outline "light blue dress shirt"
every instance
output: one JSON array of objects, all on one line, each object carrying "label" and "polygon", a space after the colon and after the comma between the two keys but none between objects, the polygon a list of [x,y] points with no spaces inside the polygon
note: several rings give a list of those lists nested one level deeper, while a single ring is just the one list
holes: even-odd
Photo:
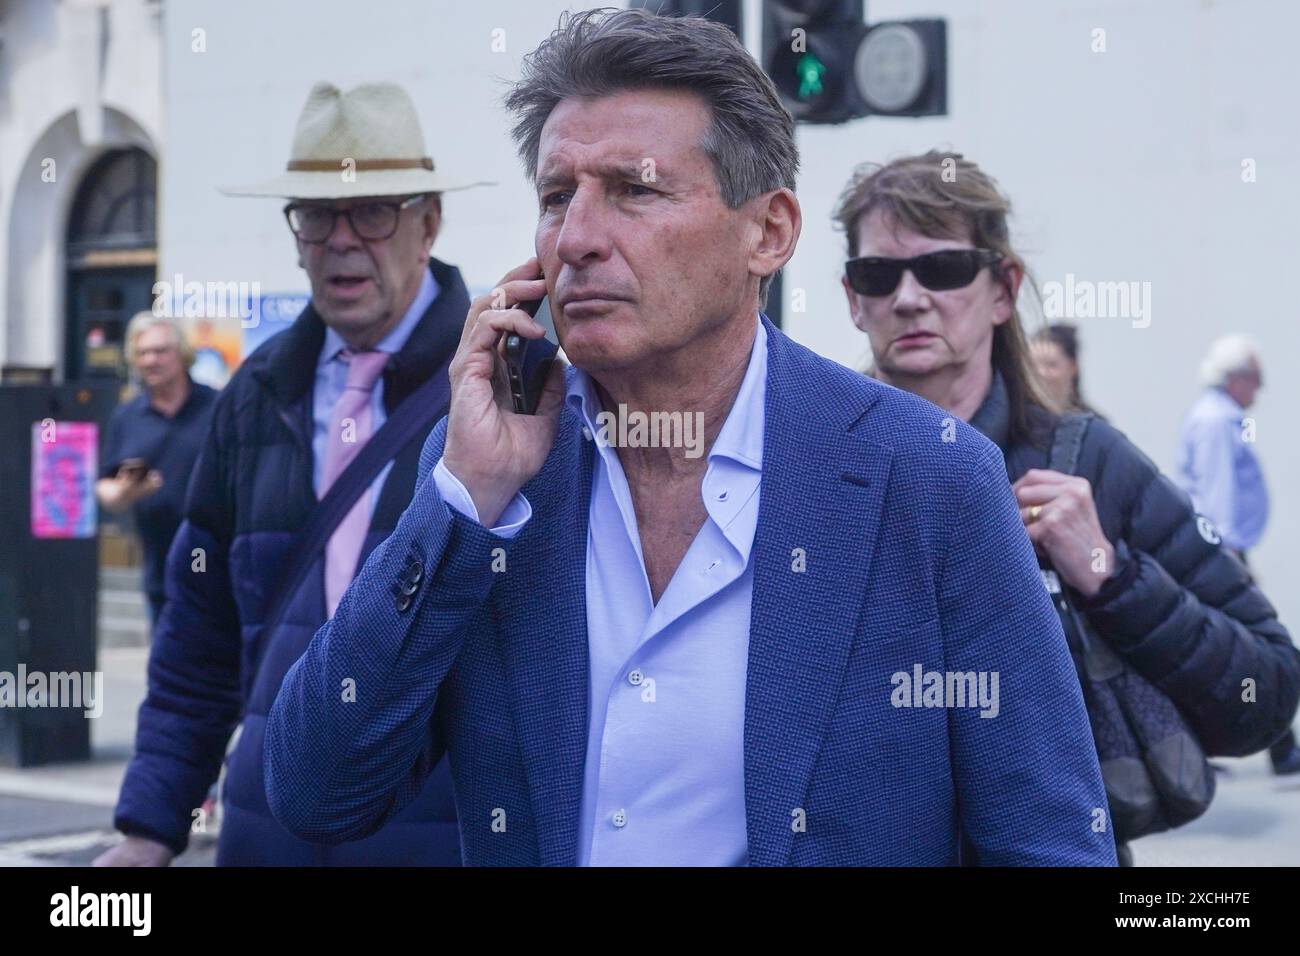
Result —
[{"label": "light blue dress shirt", "polygon": [[1190,410],[1183,424],[1178,453],[1178,481],[1191,497],[1196,510],[1215,524],[1225,544],[1243,553],[1258,543],[1267,522],[1269,510],[1269,498],[1262,471],[1252,442],[1246,440],[1242,407],[1221,388],[1210,388],[1204,392]]},{"label": "light blue dress shirt", "polygon": [[[337,331],[327,326],[325,337],[317,362],[313,390],[313,427],[312,450],[313,487],[318,499],[322,497],[321,486],[329,429],[339,426],[331,421],[331,413],[347,382],[347,364],[338,357],[347,344]],[[436,299],[440,289],[430,270],[426,269],[417,295],[400,321],[374,348],[392,354],[400,352],[424,314]],[[371,396],[372,434],[376,433],[386,420],[384,401],[384,383],[382,377],[376,382]],[[367,497],[372,516],[392,465],[391,461],[380,472],[370,486]]]},{"label": "light blue dress shirt", "polygon": [[[615,448],[598,441],[600,404],[592,379],[576,369],[565,400],[584,418],[586,439],[596,442],[585,569],[589,662],[589,718],[577,863],[584,865],[744,865],[747,861],[743,734],[753,572],[751,552],[758,521],[765,413],[767,337],[758,317],[750,361],[732,407],[708,455],[701,492],[708,515],[656,606],[652,601],[630,489]],[[442,499],[470,519],[479,520],[469,493],[440,460],[433,473]],[[517,494],[492,532],[510,538],[531,518],[531,505]]]}]

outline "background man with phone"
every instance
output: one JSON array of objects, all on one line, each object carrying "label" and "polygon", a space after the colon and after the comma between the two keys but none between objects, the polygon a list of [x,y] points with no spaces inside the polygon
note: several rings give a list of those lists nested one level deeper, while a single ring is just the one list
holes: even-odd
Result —
[{"label": "background man with phone", "polygon": [[[332,843],[366,836],[403,808],[444,752],[451,754],[466,862],[522,865],[949,864],[963,859],[961,836],[984,863],[1114,864],[1101,781],[1077,679],[994,446],[961,422],[944,442],[943,414],[928,403],[860,376],[795,344],[759,313],[771,278],[793,253],[801,228],[793,122],[768,78],[724,25],[633,10],[574,13],[530,56],[507,104],[517,115],[516,140],[539,199],[536,255],[471,306],[451,372],[452,406],[423,449],[421,483],[408,509],[285,679],[266,725],[267,798],[276,817],[302,838]],[[544,330],[518,307],[547,295],[570,368],[554,363],[534,415],[516,414],[501,373],[503,335],[540,339]],[[902,706],[890,678],[941,665],[1000,677],[1005,692],[994,720],[970,707]],[[707,455],[691,457],[685,448],[597,442],[600,412],[702,416]],[[366,692],[350,706],[332,691],[351,675]]]},{"label": "background man with phone", "polygon": [[458,269],[429,256],[441,224],[441,193],[469,186],[434,170],[412,101],[393,83],[366,84],[346,92],[322,82],[313,88],[299,118],[287,170],[267,183],[228,190],[234,194],[288,198],[284,213],[312,289],[311,302],[293,324],[249,355],[223,391],[200,459],[167,571],[168,601],[156,632],[149,667],[149,691],[139,716],[136,750],[121,790],[114,823],[129,838],[97,861],[105,865],[163,865],[185,848],[196,808],[217,776],[233,731],[240,727],[226,760],[217,865],[342,865],[457,864],[460,860],[455,810],[446,766],[432,768],[412,802],[383,831],[347,847],[327,847],[293,837],[271,818],[265,799],[262,766],[263,721],[285,671],[334,607],[369,551],[389,532],[412,496],[422,442],[448,405],[447,371],[470,299]]},{"label": "background man with phone", "polygon": [[181,521],[186,487],[207,431],[217,393],[207,386],[194,382],[189,375],[195,352],[176,321],[143,311],[132,318],[125,335],[127,356],[139,382],[140,392],[115,410],[106,430],[102,472],[95,489],[100,505],[114,513],[131,508],[144,559],[143,583],[149,606],[151,628],[156,625],[164,600],[164,565],[167,551]]}]

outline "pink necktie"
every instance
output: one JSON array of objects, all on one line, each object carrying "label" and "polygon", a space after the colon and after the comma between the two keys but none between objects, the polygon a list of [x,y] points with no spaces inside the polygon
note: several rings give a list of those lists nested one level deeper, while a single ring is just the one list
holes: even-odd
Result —
[{"label": "pink necktie", "polygon": [[[371,393],[389,357],[387,352],[344,349],[339,356],[348,366],[346,385],[332,409],[325,453],[321,494],[322,498],[372,435]],[[329,539],[325,553],[325,593],[327,613],[332,617],[355,571],[369,524],[370,513],[368,491],[363,493]]]}]

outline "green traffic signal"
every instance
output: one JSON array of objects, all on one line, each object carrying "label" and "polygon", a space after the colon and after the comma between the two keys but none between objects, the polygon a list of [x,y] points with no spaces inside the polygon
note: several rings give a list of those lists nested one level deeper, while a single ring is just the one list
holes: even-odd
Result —
[{"label": "green traffic signal", "polygon": [[797,63],[796,72],[799,78],[798,97],[803,100],[818,96],[823,92],[823,77],[826,71],[826,65],[812,53],[804,52]]}]

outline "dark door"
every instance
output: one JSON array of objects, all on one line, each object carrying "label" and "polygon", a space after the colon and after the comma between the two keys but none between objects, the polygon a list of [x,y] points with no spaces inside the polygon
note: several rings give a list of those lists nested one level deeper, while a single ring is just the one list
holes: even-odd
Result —
[{"label": "dark door", "polygon": [[68,293],[65,314],[65,381],[112,378],[125,383],[127,372],[123,341],[127,323],[135,313],[150,308],[157,255],[156,232],[156,162],[140,148],[110,149],[93,164],[83,178],[72,205],[67,236]]},{"label": "dark door", "polygon": [[124,335],[127,324],[136,313],[149,310],[153,301],[154,269],[150,267],[79,268],[70,272],[65,381],[108,378],[124,381],[128,372],[124,350]]}]

